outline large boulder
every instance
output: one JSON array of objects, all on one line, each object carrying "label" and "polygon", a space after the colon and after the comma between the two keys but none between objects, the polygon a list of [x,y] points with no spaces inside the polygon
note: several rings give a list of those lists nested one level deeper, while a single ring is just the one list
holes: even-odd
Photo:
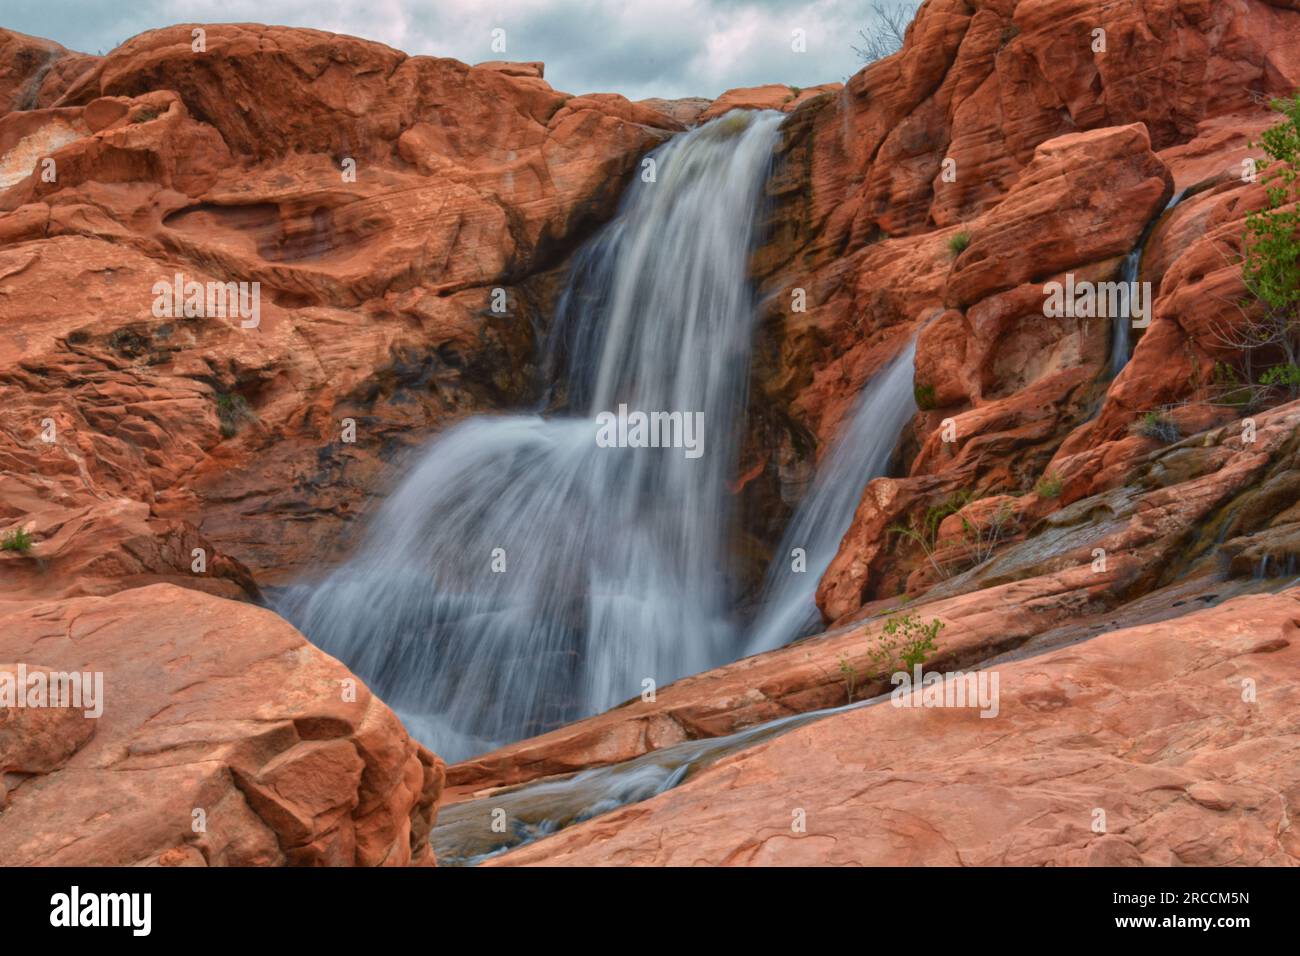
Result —
[{"label": "large boulder", "polygon": [[32,674],[85,674],[89,693],[72,706],[70,697],[32,707],[5,700],[0,715],[0,856],[7,865],[400,865],[433,863],[428,841],[443,782],[443,763],[408,736],[393,713],[341,664],[310,645],[291,626],[270,611],[163,584],[118,592],[110,597],[0,603],[0,692],[26,675],[31,688],[50,681]]}]

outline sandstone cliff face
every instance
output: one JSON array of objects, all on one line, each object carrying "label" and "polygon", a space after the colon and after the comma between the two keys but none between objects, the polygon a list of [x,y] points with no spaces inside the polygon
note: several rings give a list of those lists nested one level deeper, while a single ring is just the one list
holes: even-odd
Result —
[{"label": "sandstone cliff face", "polygon": [[[892,688],[876,659],[888,620],[906,615],[944,625],[925,666],[940,671],[973,667],[1008,652],[1031,653],[1114,629],[1171,617],[1264,585],[1254,579],[1262,564],[1286,553],[1300,532],[1300,484],[1293,480],[1300,471],[1300,403],[1291,403],[1258,415],[1255,442],[1245,443],[1235,422],[1169,447],[1150,450],[1133,469],[1126,486],[1098,493],[1059,510],[1031,495],[1024,501],[1011,500],[1013,519],[1033,529],[962,573],[940,580],[923,578],[916,599],[874,601],[846,614],[841,628],[680,681],[659,690],[654,701],[635,700],[611,711],[450,767],[447,780],[455,798],[589,767],[616,763],[687,740],[723,736],[775,719],[863,699]],[[857,531],[844,539],[839,564],[844,574],[864,574],[878,555],[870,543],[889,540],[881,515],[893,513],[917,484],[906,480],[873,481],[854,521]],[[953,526],[955,514],[940,531],[946,559],[961,562],[972,547]],[[1079,659],[1089,659],[1090,642],[1076,648]],[[1236,579],[1223,580],[1228,565]]]},{"label": "sandstone cliff face", "polygon": [[[187,25],[143,34],[101,58],[0,30],[0,532],[29,528],[35,547],[1,552],[0,667],[103,670],[111,707],[98,722],[65,710],[8,712],[0,723],[0,856],[15,862],[425,864],[444,772],[364,687],[345,700],[349,672],[247,599],[346,548],[349,523],[411,447],[467,413],[519,404],[535,395],[535,346],[569,253],[609,215],[642,154],[678,130],[737,106],[789,112],[770,189],[769,240],[754,259],[765,303],[739,489],[759,546],[769,544],[864,384],[915,335],[919,411],[900,440],[892,476],[871,482],[817,595],[829,633],[680,682],[612,711],[448,769],[455,798],[599,765],[846,701],[845,668],[867,676],[886,619],[905,611],[945,624],[932,667],[1001,667],[1007,721],[877,706],[827,719],[732,758],[676,791],[511,854],[504,862],[1287,863],[1300,855],[1278,824],[1295,813],[1285,713],[1294,707],[1294,590],[1184,614],[1263,586],[1252,579],[1300,556],[1300,403],[1253,411],[1251,437],[1212,385],[1243,290],[1236,260],[1246,215],[1264,202],[1263,187],[1240,176],[1254,137],[1275,120],[1264,103],[1300,87],[1300,9],[1293,0],[926,0],[902,50],[839,85],[733,90],[717,100],[643,101],[553,91],[540,64],[461,64],[322,33],[247,25],[207,26],[200,52]],[[1125,369],[1111,380],[1111,322],[1044,316],[1045,282],[1111,280],[1145,235],[1140,278],[1154,284],[1154,309]],[[154,315],[155,283],[258,282],[258,318]],[[935,529],[933,561],[892,529],[953,500]],[[1151,410],[1166,412],[1183,438],[1162,442],[1132,429]],[[1245,676],[1266,688],[1254,710],[1239,698]],[[1097,806],[1118,821],[1103,838],[1088,829]],[[965,529],[997,521],[997,540],[971,542]],[[808,810],[808,833],[789,831],[793,807]],[[856,696],[888,689],[873,673]],[[1001,654],[1045,656],[988,666]]]},{"label": "sandstone cliff face", "polygon": [[[873,484],[818,597],[828,622],[840,621],[869,602],[928,586],[924,555],[905,538],[886,532],[959,494],[971,499],[1033,495],[1043,478],[1064,486],[1051,501],[1020,501],[1015,508],[1035,516],[1122,484],[1152,445],[1130,433],[1147,412],[1168,413],[1186,436],[1226,420],[1211,383],[1215,361],[1237,360],[1222,335],[1241,322],[1240,240],[1247,213],[1264,203],[1263,185],[1241,176],[1252,138],[1276,119],[1265,104],[1300,87],[1300,57],[1283,37],[1300,35],[1300,16],[1288,3],[1086,3],[1069,0],[928,0],[918,13],[901,53],[866,67],[840,91],[809,99],[788,120],[772,189],[771,240],[758,256],[767,302],[749,450],[748,510],[758,516],[799,495],[812,458],[829,445],[863,383],[912,335],[917,335],[916,380],[923,409],[901,442],[895,478]],[[1150,233],[1139,279],[1153,283],[1154,313],[1118,380],[1109,380],[1112,325],[1108,318],[1046,318],[1043,305],[1046,282],[1118,280],[1121,264],[1176,192],[1190,194]],[[791,310],[797,288],[807,293],[807,311]]]},{"label": "sandstone cliff face", "polygon": [[[1296,404],[1247,413],[1225,402],[1211,382],[1214,362],[1238,360],[1221,338],[1241,317],[1240,241],[1247,213],[1263,205],[1263,188],[1241,176],[1254,137],[1278,119],[1264,103],[1300,87],[1295,52],[1300,23],[1293,4],[929,2],[921,10],[901,54],[869,66],[839,91],[811,97],[791,112],[771,186],[770,240],[755,259],[766,293],[744,474],[751,529],[761,536],[779,503],[798,500],[813,460],[829,445],[864,383],[915,334],[918,395],[926,404],[900,442],[894,476],[871,482],[818,594],[829,633],[662,688],[657,696],[449,768],[455,799],[592,766],[846,702],[847,672],[868,675],[885,620],[905,613],[946,625],[928,667],[970,667],[1008,653],[1032,654],[1130,625],[1138,636],[1151,624],[1253,589],[1295,561]],[[505,858],[522,862],[886,862],[887,847],[865,835],[837,856],[829,840],[748,842],[726,825],[725,847],[692,855],[691,838],[732,783],[709,791],[668,823],[647,803]],[[1043,307],[1046,282],[1118,280],[1122,260],[1146,236],[1140,275],[1154,291],[1151,327],[1135,330],[1133,356],[1117,379],[1109,377],[1113,328],[1108,318],[1046,318]],[[1056,845],[1070,862],[1168,862],[1159,847],[1178,824],[1160,824],[1137,848],[1086,849],[1056,833],[1031,852],[1007,849],[1025,836],[1005,830],[944,861],[1046,862]],[[1292,863],[1294,847],[1271,845],[1267,819],[1233,836],[1242,859]],[[951,499],[957,502],[934,528],[934,562],[894,529]],[[790,787],[799,773],[754,761],[735,773],[736,786]],[[1126,653],[1123,643],[1079,643],[1057,674]],[[1133,429],[1152,410],[1167,415],[1183,439],[1156,439]],[[974,779],[1000,793],[1032,747]],[[1159,649],[1134,638],[1124,665],[1141,675]],[[938,734],[915,746],[955,757],[974,745]],[[832,749],[818,723],[788,747]],[[880,825],[851,811],[825,834]],[[1234,774],[1229,756],[1202,753],[1221,780]],[[971,540],[966,530],[997,521],[998,540]],[[944,788],[933,809],[944,814],[966,799]],[[889,689],[880,679],[857,685],[858,697]],[[1106,53],[1091,49],[1097,28],[1106,30]],[[796,289],[807,294],[807,312],[791,309]],[[940,862],[929,847],[907,862]],[[1272,762],[1262,776],[1288,786]]]},{"label": "sandstone cliff face", "polygon": [[[615,96],[574,97],[554,91],[540,77],[404,54],[370,42],[310,31],[235,25],[206,27],[206,49],[194,52],[189,27],[143,33],[87,67],[47,109],[10,110],[0,117],[0,266],[7,333],[0,356],[0,400],[6,411],[0,439],[10,486],[0,509],[5,524],[28,515],[39,546],[63,534],[58,550],[123,563],[100,544],[130,541],[127,565],[76,576],[47,575],[48,589],[103,593],[119,578],[169,580],[190,575],[190,551],[205,547],[208,569],[196,584],[229,596],[250,591],[246,567],[263,583],[291,575],[340,530],[399,451],[469,410],[522,401],[532,392],[533,327],[548,318],[555,270],[574,245],[611,212],[639,156],[681,126],[665,115]],[[155,284],[183,281],[260,283],[258,327],[220,317],[154,318]],[[116,527],[129,502],[148,504],[148,513]],[[53,161],[53,181],[44,180],[38,159]],[[355,441],[345,440],[345,419],[355,423]]]},{"label": "sandstone cliff face", "polygon": [[7,30],[0,30],[0,107],[5,111],[47,108],[65,92],[69,84],[92,66],[98,58],[71,51],[51,41]]}]

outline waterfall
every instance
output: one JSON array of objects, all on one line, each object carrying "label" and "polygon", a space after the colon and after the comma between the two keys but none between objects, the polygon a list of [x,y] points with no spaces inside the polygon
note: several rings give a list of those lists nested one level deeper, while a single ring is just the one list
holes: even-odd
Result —
[{"label": "waterfall", "polygon": [[[732,660],[738,647],[726,544],[732,519],[725,482],[734,470],[744,413],[755,308],[747,273],[761,196],[782,115],[734,112],[662,145],[653,154],[656,181],[633,183],[616,218],[578,254],[546,350],[569,410],[561,416],[520,415],[475,417],[439,435],[375,515],[355,556],[317,583],[293,588],[278,608],[318,645],[343,660],[392,706],[415,736],[452,762],[603,710],[655,686]],[[601,434],[637,443],[637,415],[652,415],[650,432],[669,439],[698,422],[697,447],[605,447]]]},{"label": "waterfall", "polygon": [[[1120,281],[1132,288],[1139,281],[1142,256],[1146,244],[1159,221],[1183,199],[1186,193],[1186,188],[1175,193],[1161,212],[1148,223],[1135,246],[1126,257],[1121,267]],[[1112,336],[1110,372],[1112,379],[1121,372],[1129,360],[1131,345],[1131,317],[1116,316],[1112,320]],[[1148,297],[1147,304],[1152,311],[1155,303]]]},{"label": "waterfall", "polygon": [[[818,628],[822,618],[814,600],[819,581],[836,554],[869,480],[884,474],[899,433],[917,410],[913,389],[914,341],[869,383],[858,398],[847,423],[819,467],[811,489],[802,500],[782,540],[766,578],[760,600],[761,610],[751,630],[746,650],[749,655],[777,648]],[[801,548],[806,567],[795,571],[793,552]]]}]

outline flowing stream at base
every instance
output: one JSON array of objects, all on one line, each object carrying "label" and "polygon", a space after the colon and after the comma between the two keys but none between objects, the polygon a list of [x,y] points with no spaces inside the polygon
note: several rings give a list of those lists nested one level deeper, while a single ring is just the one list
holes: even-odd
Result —
[{"label": "flowing stream at base", "polygon": [[[879,697],[844,705],[780,718],[722,737],[693,740],[656,750],[622,763],[590,769],[563,778],[546,780],[440,809],[432,840],[439,866],[471,866],[584,821],[671,790],[695,772],[728,755],[830,715],[866,706],[884,699]],[[502,817],[497,811],[504,811],[508,828],[504,833],[493,829],[493,821]]]},{"label": "flowing stream at base", "polygon": [[[545,346],[551,391],[565,399],[563,413],[478,416],[435,438],[375,514],[355,555],[322,579],[290,588],[276,606],[319,646],[345,661],[396,711],[413,734],[451,763],[604,710],[672,680],[788,643],[818,626],[814,589],[838,547],[867,481],[883,472],[902,426],[913,413],[911,346],[868,384],[790,525],[762,589],[757,620],[743,629],[737,618],[738,589],[729,546],[735,531],[727,480],[734,474],[743,427],[755,306],[747,271],[781,114],[735,112],[673,139],[655,151],[656,181],[632,184],[615,219],[579,251]],[[679,779],[695,758],[674,748],[598,777],[613,792],[590,800],[587,816],[625,795]],[[674,447],[638,447],[632,420],[636,414],[677,416],[652,419],[651,435]],[[608,447],[607,412],[627,420],[616,447]],[[806,552],[806,569],[796,572],[788,557],[795,547]],[[716,757],[717,744],[699,742],[700,759]]]}]

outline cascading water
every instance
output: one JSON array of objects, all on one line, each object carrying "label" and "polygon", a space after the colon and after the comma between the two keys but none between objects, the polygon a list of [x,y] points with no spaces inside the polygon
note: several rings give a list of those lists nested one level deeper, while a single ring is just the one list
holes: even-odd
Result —
[{"label": "cascading water", "polygon": [[[811,489],[801,502],[785,534],[767,576],[760,599],[761,610],[750,632],[745,651],[751,655],[776,648],[815,629],[822,620],[814,599],[819,581],[835,556],[869,480],[884,474],[900,431],[916,411],[913,387],[914,341],[869,383],[857,400],[849,420],[818,469]],[[803,571],[793,570],[792,551],[802,548],[806,565]]]},{"label": "cascading water", "polygon": [[[899,433],[916,410],[913,387],[915,339],[867,384],[793,517],[766,578],[760,599],[761,609],[747,639],[746,654],[771,650],[816,629],[822,620],[815,603],[816,587],[838,548],[868,481],[884,473]],[[504,809],[512,829],[500,834],[485,822],[493,818],[481,800],[458,803],[444,809],[432,837],[441,865],[471,865],[580,822],[673,789],[695,771],[730,754],[829,715],[877,702],[873,699],[833,708],[782,717],[725,736],[691,741],[650,752],[631,760],[494,794],[488,801],[491,811]],[[806,552],[806,571],[796,573],[789,562],[790,551],[797,546]]]},{"label": "cascading water", "polygon": [[[631,803],[640,802],[678,786],[696,772],[727,756],[825,717],[877,703],[883,698],[873,698],[845,705],[778,718],[725,736],[687,741],[641,755],[623,763],[594,768],[557,779],[548,779],[509,790],[494,792],[490,797],[443,806],[431,837],[440,866],[476,865],[491,857]],[[504,810],[511,829],[504,833],[493,828],[494,811]]]},{"label": "cascading water", "polygon": [[[1152,233],[1162,217],[1176,206],[1185,197],[1186,189],[1175,193],[1161,213],[1148,223],[1135,246],[1126,257],[1121,267],[1120,281],[1131,288],[1139,281],[1140,267],[1145,246]],[[1110,372],[1112,379],[1121,372],[1129,360],[1131,345],[1131,320],[1126,317],[1113,317],[1112,322],[1112,336]],[[1153,308],[1153,302],[1149,298],[1145,299],[1148,308]]]},{"label": "cascading water", "polygon": [[[634,183],[616,219],[581,252],[552,333],[551,356],[564,368],[570,417],[481,417],[459,425],[435,441],[377,514],[357,555],[316,585],[291,590],[279,608],[319,646],[341,658],[383,696],[417,736],[451,762],[609,707],[640,693],[647,678],[661,684],[730,660],[737,648],[725,547],[730,517],[725,482],[732,472],[744,409],[754,311],[747,270],[759,205],[781,114],[733,112],[656,150],[657,181]],[[632,412],[702,413],[701,455],[682,448],[600,447],[596,417],[624,405]]]}]

